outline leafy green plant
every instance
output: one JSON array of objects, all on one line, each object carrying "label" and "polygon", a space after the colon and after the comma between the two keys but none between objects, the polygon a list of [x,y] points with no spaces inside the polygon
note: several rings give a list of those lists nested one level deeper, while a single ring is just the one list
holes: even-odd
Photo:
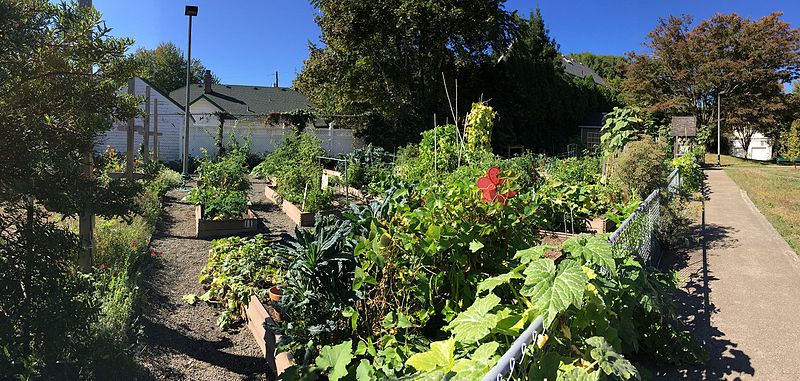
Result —
[{"label": "leafy green plant", "polygon": [[225,154],[214,159],[209,158],[207,154],[200,162],[199,169],[201,176],[198,186],[190,191],[187,197],[187,201],[202,205],[204,209],[204,214],[203,218],[213,220],[221,220],[240,219],[245,212],[249,202],[247,192],[250,188],[250,181],[248,177],[248,170],[246,165],[248,148],[234,145],[227,149]]},{"label": "leafy green plant", "polygon": [[487,151],[491,152],[492,148],[491,141],[492,128],[497,114],[491,107],[482,102],[473,103],[469,114],[467,116],[464,135],[465,139],[465,150],[469,152],[476,151]]},{"label": "leafy green plant", "polygon": [[349,319],[342,314],[355,298],[352,288],[352,282],[355,266],[353,250],[352,224],[348,221],[324,217],[318,218],[312,231],[296,229],[295,238],[285,242],[277,249],[280,260],[286,264],[286,269],[279,274],[283,296],[277,307],[284,321],[276,329],[283,334],[280,345],[295,352],[295,359],[301,364],[309,364],[316,354],[320,343],[337,343],[349,336],[350,328]]},{"label": "leafy green plant", "polygon": [[241,318],[240,307],[248,305],[250,297],[254,295],[265,301],[267,297],[267,290],[280,282],[279,273],[286,266],[276,258],[276,250],[270,246],[270,241],[260,234],[250,238],[232,237],[214,240],[209,255],[209,259],[198,279],[208,291],[196,298],[204,301],[219,305],[224,308],[216,322],[223,328],[228,328]]},{"label": "leafy green plant", "polygon": [[636,139],[638,135],[645,129],[645,120],[641,115],[641,110],[636,107],[615,107],[612,111],[606,114],[601,132],[602,132],[600,144],[606,156],[620,152],[629,142]]},{"label": "leafy green plant", "polygon": [[695,192],[700,190],[704,176],[697,157],[694,153],[688,153],[672,160],[672,165],[678,169],[682,184],[682,191],[689,193]]},{"label": "leafy green plant", "polygon": [[628,196],[634,195],[642,199],[646,198],[652,191],[662,186],[668,174],[667,159],[664,153],[663,145],[651,138],[646,137],[639,140],[630,142],[618,156],[608,162],[609,170],[609,180],[619,182]]},{"label": "leafy green plant", "polygon": [[203,218],[211,220],[228,220],[241,218],[247,209],[248,203],[248,197],[246,192],[230,190],[205,185],[197,188],[192,189],[187,197],[187,201],[198,204],[203,205],[204,214]]}]

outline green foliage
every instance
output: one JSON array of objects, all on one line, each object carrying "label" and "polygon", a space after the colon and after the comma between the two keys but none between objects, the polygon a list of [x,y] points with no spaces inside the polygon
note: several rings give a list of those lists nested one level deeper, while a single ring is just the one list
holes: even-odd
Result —
[{"label": "green foliage", "polygon": [[422,139],[417,146],[410,146],[399,151],[396,168],[396,172],[400,178],[407,181],[434,177],[438,175],[454,171],[458,166],[459,145],[458,140],[458,130],[455,125],[435,126],[435,128],[422,133]]},{"label": "green foliage", "polygon": [[579,133],[577,126],[586,115],[593,112],[610,110],[617,102],[615,90],[607,86],[596,84],[592,78],[580,78],[564,72],[558,44],[551,36],[538,9],[527,18],[517,18],[518,30],[514,43],[496,64],[481,77],[482,81],[477,88],[502,117],[497,120],[493,133],[493,144],[497,151],[504,152],[507,146],[521,144],[534,151],[556,153],[564,152],[571,139]]},{"label": "green foliage", "polygon": [[191,190],[186,200],[203,206],[203,218],[210,220],[224,220],[241,219],[246,210],[249,202],[247,193],[242,191],[237,191],[214,187],[205,184]]},{"label": "green foliage", "polygon": [[304,204],[304,211],[315,211],[329,209],[334,198],[332,191],[321,189],[321,181],[322,169],[318,157],[324,154],[320,140],[311,134],[299,132],[286,137],[284,142],[280,145],[252,170],[251,175],[266,179],[275,179],[277,183],[277,191],[283,199],[299,205]]},{"label": "green foliage", "polygon": [[800,160],[800,120],[793,121],[789,130],[786,134],[785,143],[786,148],[785,152],[786,158],[796,165],[796,161]]},{"label": "green foliage", "polygon": [[351,322],[343,314],[353,298],[352,283],[355,265],[353,250],[354,241],[351,232],[352,226],[349,221],[335,220],[331,217],[317,218],[314,229],[310,231],[296,229],[295,238],[285,242],[278,249],[279,260],[286,264],[286,270],[279,274],[282,284],[283,297],[277,307],[284,321],[277,328],[283,335],[279,344],[295,352],[295,359],[304,366],[310,362],[317,350],[316,346],[320,343],[333,343],[340,342],[349,336]]},{"label": "green foliage", "polygon": [[199,277],[199,281],[203,284],[207,291],[199,299],[222,306],[223,310],[216,322],[223,328],[228,328],[241,318],[240,307],[248,305],[251,295],[257,295],[262,301],[267,298],[267,291],[270,287],[279,283],[278,271],[285,266],[277,260],[275,249],[270,246],[270,241],[261,235],[257,235],[251,238],[232,237],[214,240],[209,254],[209,258]]},{"label": "green foliage", "polygon": [[682,182],[682,191],[690,193],[699,191],[701,187],[704,177],[702,170],[699,163],[698,155],[696,155],[693,153],[688,153],[672,160],[672,166],[678,169]]},{"label": "green foliage", "polygon": [[640,140],[630,142],[626,144],[625,149],[614,158],[608,162],[610,181],[620,183],[627,195],[644,199],[654,190],[660,187],[664,182],[668,173],[663,145],[648,137],[647,137]]},{"label": "green foliage", "polygon": [[[141,69],[138,75],[149,82],[162,92],[169,93],[186,85],[186,61],[184,53],[176,45],[171,42],[162,42],[154,49],[150,50],[143,48],[139,48],[134,52],[133,57]],[[193,58],[190,70],[190,84],[202,83],[206,68],[201,63],[199,59]],[[219,79],[212,75],[212,83],[219,83]]]},{"label": "green foliage", "polygon": [[246,165],[248,147],[232,147],[226,150],[226,154],[213,159],[207,156],[200,161],[199,169],[200,177],[197,187],[192,189],[187,197],[187,201],[203,206],[203,218],[213,220],[227,220],[241,218],[247,209],[249,200],[247,192],[250,188],[250,181],[248,177],[248,169]]},{"label": "green foliage", "polygon": [[[633,257],[614,255],[605,237],[578,236],[567,241],[558,249],[565,258],[556,264],[552,259],[539,257],[512,269],[508,276],[492,281],[493,287],[481,287],[487,294],[452,321],[468,320],[470,330],[479,334],[466,334],[456,326],[449,341],[441,342],[463,350],[447,351],[442,356],[444,360],[422,360],[436,358],[430,351],[426,357],[412,357],[411,365],[418,370],[429,372],[441,371],[441,364],[453,364],[465,359],[476,337],[480,345],[496,344],[501,351],[538,315],[543,315],[546,330],[552,338],[545,344],[537,344],[530,371],[538,379],[559,379],[579,376],[608,377],[625,380],[640,379],[639,372],[627,358],[634,355],[652,356],[661,361],[677,362],[701,360],[704,355],[699,345],[676,329],[672,322],[671,294],[676,286],[672,275],[659,273],[654,269],[645,269]],[[554,248],[540,247],[541,249],[527,251],[526,256],[535,256]],[[476,306],[481,313],[476,315],[472,309]]]},{"label": "green foliage", "polygon": [[626,58],[623,56],[607,55],[596,55],[589,52],[584,52],[580,53],[571,53],[566,56],[569,58],[575,60],[589,67],[605,80],[612,80],[624,77],[624,67],[627,62]]},{"label": "green foliage", "polygon": [[570,157],[565,159],[545,158],[544,171],[549,178],[567,183],[573,184],[582,182],[593,183],[598,181],[601,174],[601,164],[599,158],[592,156],[584,156],[580,158]]},{"label": "green foliage", "polygon": [[[433,125],[433,114],[450,115],[450,111],[442,96],[442,72],[447,79],[452,94],[454,77],[479,80],[483,68],[496,61],[495,52],[502,52],[509,46],[515,26],[512,14],[503,8],[503,2],[468,1],[439,3],[417,0],[385,1],[378,4],[360,1],[345,4],[328,0],[314,0],[313,4],[320,14],[316,21],[320,28],[322,45],[309,45],[309,57],[294,83],[298,90],[310,97],[310,101],[326,114],[362,115],[371,120],[367,125],[371,127],[363,132],[368,141],[390,149],[412,142],[417,134]],[[463,110],[473,101],[480,97],[479,86],[465,88],[462,81],[458,90]]]},{"label": "green foliage", "polygon": [[[382,194],[397,181],[393,173],[393,156],[383,149],[370,144],[365,147],[355,150],[345,158],[348,160],[347,172],[347,179],[351,187],[365,191],[369,194],[374,195]],[[343,170],[343,165],[337,168]]]},{"label": "green foliage", "polygon": [[622,108],[616,107],[606,115],[602,129],[601,144],[603,151],[606,156],[619,153],[630,141],[637,139],[639,134],[643,132],[644,128],[645,122],[641,115],[641,110],[636,107],[626,107]]},{"label": "green foliage", "polygon": [[493,124],[497,114],[492,108],[484,103],[474,103],[470,112],[467,116],[465,127],[465,145],[464,149],[469,152],[474,151],[486,151],[491,152],[492,149],[491,140]]}]

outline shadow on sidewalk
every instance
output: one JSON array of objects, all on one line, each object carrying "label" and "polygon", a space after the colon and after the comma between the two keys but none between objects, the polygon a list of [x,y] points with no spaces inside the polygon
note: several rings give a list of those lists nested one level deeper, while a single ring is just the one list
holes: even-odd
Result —
[{"label": "shadow on sidewalk", "polygon": [[[675,296],[676,311],[682,324],[699,339],[709,356],[707,363],[694,366],[673,366],[663,365],[653,369],[654,379],[669,380],[713,380],[728,379],[735,375],[742,374],[754,375],[750,357],[738,348],[738,344],[726,338],[726,334],[711,324],[711,315],[719,310],[710,301],[710,283],[717,280],[708,264],[708,248],[713,247],[736,247],[739,243],[730,237],[736,231],[731,227],[705,224],[705,211],[703,211],[701,223],[693,228],[693,236],[699,237],[685,251],[666,255],[663,265],[667,268],[677,271],[685,281]],[[703,193],[709,195],[707,191]]]}]

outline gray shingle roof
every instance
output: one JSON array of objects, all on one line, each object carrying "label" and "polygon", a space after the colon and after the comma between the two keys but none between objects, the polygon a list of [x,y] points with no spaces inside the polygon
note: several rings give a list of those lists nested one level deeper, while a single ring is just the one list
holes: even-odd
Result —
[{"label": "gray shingle roof", "polygon": [[673,136],[692,137],[697,135],[697,121],[695,116],[673,116],[671,122],[671,132]]},{"label": "gray shingle roof", "polygon": [[580,127],[592,127],[601,128],[605,122],[605,118],[606,114],[601,112],[589,112],[579,124]]},{"label": "gray shingle roof", "polygon": [[583,78],[589,76],[593,79],[595,83],[600,84],[605,84],[605,80],[600,77],[597,73],[587,66],[579,62],[569,58],[562,56],[562,63],[564,67],[566,73]]},{"label": "gray shingle roof", "polygon": [[[192,84],[190,88],[190,104],[203,97],[234,117],[264,115],[275,112],[288,112],[300,109],[310,108],[312,105],[304,95],[290,88],[258,86],[213,84],[212,93],[204,94],[204,84]],[[186,86],[171,92],[169,96],[184,108]]]}]

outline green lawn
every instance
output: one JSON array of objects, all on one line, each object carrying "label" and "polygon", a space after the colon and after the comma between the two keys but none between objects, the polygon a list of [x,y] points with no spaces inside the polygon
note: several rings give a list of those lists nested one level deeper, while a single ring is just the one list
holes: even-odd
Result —
[{"label": "green lawn", "polygon": [[[797,253],[800,253],[800,167],[796,168],[790,165],[779,165],[741,159],[723,155],[721,161],[726,172],[740,188],[746,191],[749,197],[761,212]],[[706,163],[716,163],[716,155],[707,154]]]}]

